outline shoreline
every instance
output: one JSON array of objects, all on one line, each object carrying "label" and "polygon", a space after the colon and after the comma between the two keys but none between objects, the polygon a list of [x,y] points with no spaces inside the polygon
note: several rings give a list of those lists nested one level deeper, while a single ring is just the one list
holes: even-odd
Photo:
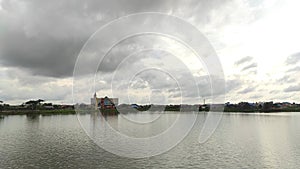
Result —
[{"label": "shoreline", "polygon": [[[77,113],[75,110],[76,109],[57,109],[53,110],[4,110],[0,112],[0,114],[1,116],[6,115],[73,115]],[[222,112],[225,113],[241,113],[245,114],[260,113],[274,113],[293,112],[300,112],[300,110],[298,109],[290,109],[274,110],[264,111],[254,110],[248,111],[250,110],[226,110],[226,109]],[[165,110],[163,112],[181,113],[185,113],[188,111],[172,110]],[[136,111],[134,112],[127,112],[130,113],[136,114],[138,113],[142,113],[146,111]],[[207,113],[210,111],[197,111],[200,113]],[[93,110],[85,110],[88,112],[96,112]],[[153,111],[148,111],[151,112],[155,112]]]},{"label": "shoreline", "polygon": [[0,112],[0,115],[61,115],[76,114],[76,111],[74,110],[56,109],[58,110],[5,110]]}]

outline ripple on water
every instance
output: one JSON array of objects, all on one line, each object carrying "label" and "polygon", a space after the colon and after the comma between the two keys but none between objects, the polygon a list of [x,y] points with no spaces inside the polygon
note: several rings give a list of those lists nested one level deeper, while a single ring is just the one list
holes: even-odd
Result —
[{"label": "ripple on water", "polygon": [[57,116],[40,116],[33,118],[28,118],[25,116],[5,116],[5,118],[0,120],[0,160],[1,168],[297,168],[300,164],[298,159],[300,158],[300,146],[299,142],[300,138],[300,116],[292,114],[276,115],[247,115],[236,114],[234,115],[224,115],[221,123],[216,131],[208,141],[203,144],[199,144],[197,140],[201,128],[203,123],[203,119],[197,122],[192,131],[180,144],[168,152],[154,157],[139,159],[130,159],[116,156],[103,150],[93,143],[80,127],[75,115]]}]

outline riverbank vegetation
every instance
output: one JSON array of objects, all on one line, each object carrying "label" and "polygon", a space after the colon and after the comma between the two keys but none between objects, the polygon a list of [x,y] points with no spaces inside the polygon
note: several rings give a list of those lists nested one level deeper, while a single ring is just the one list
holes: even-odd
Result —
[{"label": "riverbank vegetation", "polygon": [[[136,113],[148,111],[152,112],[157,111],[164,112],[162,111],[175,112],[193,112],[197,111],[200,112],[217,111],[232,112],[251,113],[262,112],[266,113],[271,112],[300,112],[300,104],[286,102],[276,103],[270,102],[250,103],[246,102],[242,102],[235,104],[228,103],[222,104],[211,104],[179,105],[148,105],[128,104],[124,104],[118,105],[116,110],[112,111],[115,112],[120,111],[123,113],[125,112],[130,113]],[[83,113],[95,111],[93,106],[85,104],[69,105],[60,105],[48,103],[41,99],[36,100],[30,100],[20,105],[10,105],[0,100],[0,115],[21,115],[36,114],[45,115],[76,114],[76,112],[83,110]],[[109,114],[111,110],[102,110]],[[78,109],[74,110],[76,106]]]}]

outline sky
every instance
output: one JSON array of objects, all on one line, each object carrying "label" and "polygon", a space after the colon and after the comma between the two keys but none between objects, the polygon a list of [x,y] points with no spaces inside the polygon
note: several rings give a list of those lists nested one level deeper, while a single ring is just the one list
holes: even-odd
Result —
[{"label": "sky", "polygon": [[[217,82],[213,88],[216,95],[222,96],[224,101],[236,103],[243,101],[255,102],[264,101],[280,101],[299,102],[300,85],[299,81],[300,69],[300,22],[298,22],[300,2],[293,0],[189,0],[185,1],[173,0],[85,0],[54,0],[50,1],[30,0],[0,0],[0,100],[10,104],[20,104],[31,99],[43,99],[49,102],[61,104],[72,104],[76,101],[88,103],[95,90],[99,97],[105,95],[118,97],[122,103],[138,103],[142,104],[157,103],[167,104],[184,103],[202,103],[203,98],[208,100],[211,96],[211,81]],[[156,12],[180,18],[200,31],[212,46],[217,55],[223,70],[226,89],[222,94],[218,81],[221,78],[207,72],[207,65],[196,59],[193,52],[177,41],[164,36],[148,35],[128,38],[117,45],[108,52],[106,57],[96,70],[94,82],[87,84],[85,79],[88,74],[83,74],[76,81],[77,86],[81,86],[83,90],[76,90],[76,100],[73,94],[74,70],[78,57],[90,57],[80,53],[88,40],[98,30],[105,25],[123,16],[144,12]],[[110,30],[110,35],[116,35],[129,25]],[[139,25],[144,22],[132,21],[130,23]],[[109,40],[112,36],[107,36],[105,40]],[[139,50],[149,48],[157,50]],[[163,19],[156,22],[163,23]],[[104,47],[99,44],[99,48]]]}]

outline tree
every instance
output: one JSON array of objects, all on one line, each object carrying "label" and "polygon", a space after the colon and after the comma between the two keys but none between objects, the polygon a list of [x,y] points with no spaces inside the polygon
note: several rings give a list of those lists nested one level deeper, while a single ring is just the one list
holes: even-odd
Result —
[{"label": "tree", "polygon": [[0,104],[1,102],[0,107],[0,112],[2,112],[4,106],[2,105],[3,101],[0,100]]},{"label": "tree", "polygon": [[32,109],[36,109],[38,105],[39,106],[40,106],[42,101],[43,102],[46,100],[39,99],[37,100],[30,100],[26,102],[25,101],[25,105],[27,105],[31,107]]}]

